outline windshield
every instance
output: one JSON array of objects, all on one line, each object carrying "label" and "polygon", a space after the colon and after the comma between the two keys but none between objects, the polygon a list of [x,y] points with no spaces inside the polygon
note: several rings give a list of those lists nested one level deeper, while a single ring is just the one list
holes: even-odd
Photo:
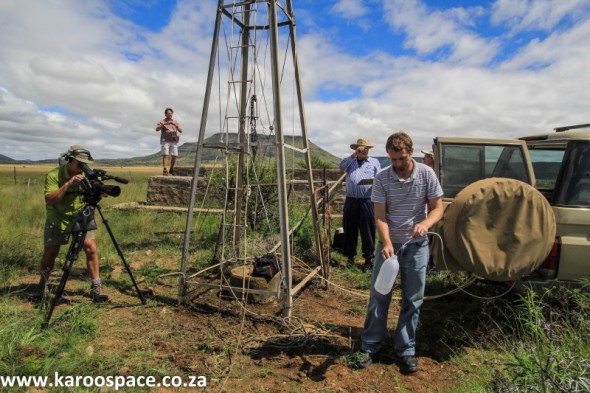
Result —
[{"label": "windshield", "polygon": [[578,206],[590,207],[590,141],[571,141],[568,145],[563,161],[563,165],[559,174],[558,179],[555,184],[554,198],[553,203],[557,205]]}]

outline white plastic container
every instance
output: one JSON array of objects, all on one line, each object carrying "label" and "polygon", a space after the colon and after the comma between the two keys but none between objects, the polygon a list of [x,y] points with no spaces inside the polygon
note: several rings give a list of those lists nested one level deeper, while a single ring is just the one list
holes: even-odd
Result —
[{"label": "white plastic container", "polygon": [[387,295],[391,291],[399,270],[399,264],[397,256],[394,255],[384,261],[381,267],[377,277],[375,281],[374,287],[376,291],[383,295]]}]

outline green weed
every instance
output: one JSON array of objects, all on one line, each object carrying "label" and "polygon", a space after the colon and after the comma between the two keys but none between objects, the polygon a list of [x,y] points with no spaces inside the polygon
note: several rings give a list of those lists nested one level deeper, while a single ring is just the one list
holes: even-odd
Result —
[{"label": "green weed", "polygon": [[587,317],[590,306],[590,296],[588,291],[590,287],[586,284],[583,288],[569,289],[557,287],[545,291],[540,295],[532,291],[525,293],[520,304],[515,307],[511,322],[515,324],[512,343],[512,357],[506,364],[507,375],[496,379],[494,386],[498,391],[529,390],[548,392],[549,391],[590,391],[590,326]]}]

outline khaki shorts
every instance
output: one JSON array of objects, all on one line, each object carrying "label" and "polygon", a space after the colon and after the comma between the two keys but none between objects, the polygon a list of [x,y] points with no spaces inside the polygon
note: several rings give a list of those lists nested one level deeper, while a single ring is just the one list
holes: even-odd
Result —
[{"label": "khaki shorts", "polygon": [[[49,222],[46,221],[44,231],[44,245],[49,246],[63,245],[68,244],[71,232],[67,231],[62,231],[60,227],[56,226]],[[85,240],[95,240],[95,230],[87,231]]]},{"label": "khaki shorts", "polygon": [[162,142],[161,147],[161,155],[166,156],[170,155],[173,156],[178,156],[178,147],[176,142]]}]

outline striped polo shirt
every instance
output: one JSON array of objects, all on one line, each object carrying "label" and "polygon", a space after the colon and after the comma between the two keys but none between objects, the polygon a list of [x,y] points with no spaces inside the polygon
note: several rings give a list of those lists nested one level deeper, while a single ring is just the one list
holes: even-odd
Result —
[{"label": "striped polo shirt", "polygon": [[381,170],[381,166],[379,160],[372,157],[368,157],[359,164],[357,158],[355,158],[348,156],[341,161],[339,165],[340,169],[347,174],[346,179],[346,196],[354,198],[371,198],[371,185],[358,185],[359,182],[364,179],[373,179],[376,174]]},{"label": "striped polo shirt", "polygon": [[[388,166],[376,175],[374,180],[371,200],[375,203],[386,203],[386,218],[389,228],[390,238],[393,243],[404,243],[411,239],[414,226],[424,220],[426,216],[426,202],[443,196],[443,190],[433,170],[429,167],[413,160],[414,168],[409,178],[401,179],[394,170],[392,166]],[[421,240],[421,237],[413,241]]]}]

